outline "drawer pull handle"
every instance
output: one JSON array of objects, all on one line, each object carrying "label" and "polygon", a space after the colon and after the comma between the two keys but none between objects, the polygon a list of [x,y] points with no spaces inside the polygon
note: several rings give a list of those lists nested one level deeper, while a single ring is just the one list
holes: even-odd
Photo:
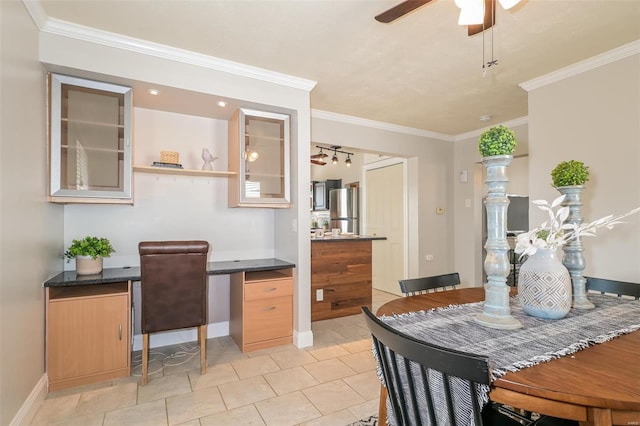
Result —
[{"label": "drawer pull handle", "polygon": [[119,340],[122,340],[122,324],[119,324],[119,330],[118,332]]},{"label": "drawer pull handle", "polygon": [[271,288],[265,288],[264,291],[266,292],[270,292],[275,291],[278,289],[275,287]]},{"label": "drawer pull handle", "polygon": [[276,309],[276,307],[274,306],[270,307],[267,307],[263,308],[263,311],[271,311]]}]

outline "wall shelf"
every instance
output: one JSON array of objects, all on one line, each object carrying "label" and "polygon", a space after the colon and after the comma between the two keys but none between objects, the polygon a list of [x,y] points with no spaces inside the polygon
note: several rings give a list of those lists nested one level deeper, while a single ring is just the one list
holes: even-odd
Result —
[{"label": "wall shelf", "polygon": [[224,177],[234,176],[238,173],[233,172],[223,171],[211,171],[191,169],[169,168],[158,167],[148,166],[133,166],[134,172],[160,174],[182,175],[195,176]]}]

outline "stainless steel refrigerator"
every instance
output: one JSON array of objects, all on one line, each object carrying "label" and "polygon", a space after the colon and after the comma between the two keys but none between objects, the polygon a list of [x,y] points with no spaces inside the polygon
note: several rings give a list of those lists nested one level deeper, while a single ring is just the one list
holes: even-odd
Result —
[{"label": "stainless steel refrigerator", "polygon": [[349,232],[355,234],[359,234],[359,192],[358,188],[342,188],[340,189],[332,189],[329,193],[330,227],[340,229],[341,233]]}]

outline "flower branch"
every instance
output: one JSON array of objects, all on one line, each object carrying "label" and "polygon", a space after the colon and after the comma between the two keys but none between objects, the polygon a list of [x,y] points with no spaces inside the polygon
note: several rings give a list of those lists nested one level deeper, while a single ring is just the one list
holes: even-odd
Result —
[{"label": "flower branch", "polygon": [[521,257],[534,254],[539,249],[547,249],[556,250],[571,241],[576,240],[583,236],[596,236],[596,231],[600,228],[612,229],[616,225],[623,223],[621,220],[640,211],[640,207],[634,209],[626,213],[619,215],[609,215],[588,223],[584,223],[579,225],[572,223],[565,223],[570,211],[568,206],[559,207],[565,199],[565,194],[553,200],[550,205],[546,200],[535,200],[531,202],[539,207],[542,210],[547,212],[549,220],[541,224],[541,226],[524,233],[518,235],[515,251]]}]

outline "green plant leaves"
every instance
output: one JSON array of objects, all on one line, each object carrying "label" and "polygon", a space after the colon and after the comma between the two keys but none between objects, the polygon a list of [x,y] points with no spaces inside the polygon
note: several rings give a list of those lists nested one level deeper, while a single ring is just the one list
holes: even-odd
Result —
[{"label": "green plant leaves", "polygon": [[576,185],[582,185],[589,180],[589,167],[584,165],[584,163],[576,160],[572,160],[568,161],[564,161],[558,164],[551,172],[552,181],[554,187],[558,187]]},{"label": "green plant leaves", "polygon": [[482,133],[480,137],[478,146],[480,154],[484,157],[499,155],[511,155],[514,151],[517,143],[515,137],[515,133],[508,128],[502,125],[498,125],[490,128]]},{"label": "green plant leaves", "polygon": [[109,257],[111,253],[115,252],[108,239],[91,236],[86,236],[85,238],[80,240],[74,239],[68,249],[65,251],[64,256],[69,260],[78,256],[90,256],[95,260],[98,256],[103,257]]}]

